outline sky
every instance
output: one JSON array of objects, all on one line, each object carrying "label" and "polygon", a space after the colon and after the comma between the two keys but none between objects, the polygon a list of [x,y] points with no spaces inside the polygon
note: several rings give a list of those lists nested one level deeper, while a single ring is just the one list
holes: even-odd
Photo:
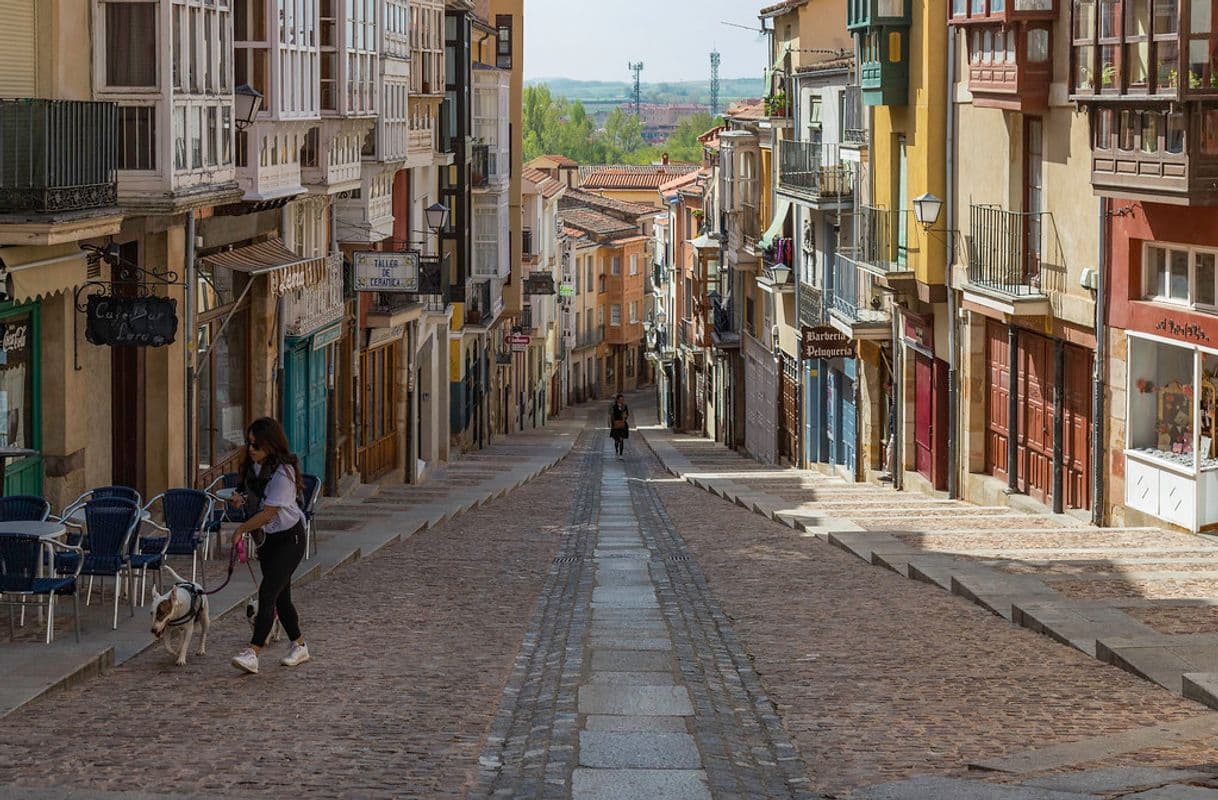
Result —
[{"label": "sky", "polygon": [[760,28],[757,11],[768,3],[757,0],[525,0],[525,79],[563,77],[586,80],[632,80],[627,63],[641,61],[645,64],[641,79],[645,82],[701,80],[709,79],[709,52],[716,47],[722,55],[720,78],[760,77],[766,63],[765,39],[757,33],[723,25],[721,20]]}]

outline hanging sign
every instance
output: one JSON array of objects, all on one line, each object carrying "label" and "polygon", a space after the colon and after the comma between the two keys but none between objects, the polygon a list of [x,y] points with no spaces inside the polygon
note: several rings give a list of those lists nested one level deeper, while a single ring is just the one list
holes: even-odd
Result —
[{"label": "hanging sign", "polygon": [[94,345],[159,347],[174,343],[178,324],[175,299],[154,296],[142,297],[111,296],[98,294],[87,296],[85,339]]},{"label": "hanging sign", "polygon": [[558,293],[560,297],[567,298],[575,296],[575,289],[574,285],[568,282],[564,282],[559,287]]},{"label": "hanging sign", "polygon": [[419,289],[419,253],[414,251],[383,252],[368,251],[355,253],[353,257],[354,271],[354,287],[356,291],[367,292],[390,292],[417,293]]},{"label": "hanging sign", "polygon": [[847,358],[854,357],[855,353],[853,341],[835,329],[829,326],[818,326],[814,327],[804,326],[801,329],[801,358],[806,359],[829,359],[842,357]]},{"label": "hanging sign", "polygon": [[524,293],[527,295],[553,295],[557,292],[553,275],[543,274],[532,274],[526,277],[524,283]]}]

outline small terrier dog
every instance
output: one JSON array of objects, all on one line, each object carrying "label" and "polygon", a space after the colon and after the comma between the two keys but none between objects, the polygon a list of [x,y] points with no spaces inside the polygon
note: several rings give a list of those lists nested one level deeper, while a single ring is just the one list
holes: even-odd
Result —
[{"label": "small terrier dog", "polygon": [[[185,666],[187,652],[196,624],[200,627],[200,640],[196,655],[205,655],[206,637],[210,623],[208,597],[199,583],[186,581],[166,565],[165,569],[175,581],[164,594],[158,594],[154,588],[151,614],[153,619],[151,631],[154,636],[163,642],[167,651],[176,657],[176,666]],[[182,634],[178,643],[173,643],[174,636],[166,635],[170,627],[181,627]]]}]

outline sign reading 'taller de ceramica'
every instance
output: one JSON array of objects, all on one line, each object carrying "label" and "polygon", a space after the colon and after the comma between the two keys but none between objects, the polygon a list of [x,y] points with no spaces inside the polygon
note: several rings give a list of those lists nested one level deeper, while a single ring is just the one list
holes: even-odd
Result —
[{"label": "sign reading 'taller de ceramica'", "polygon": [[843,357],[853,357],[855,353],[853,341],[835,329],[829,326],[818,326],[814,327],[805,326],[801,328],[801,358],[806,359],[829,359]]},{"label": "sign reading 'taller de ceramica'", "polygon": [[370,251],[355,253],[353,258],[354,268],[354,287],[356,291],[367,292],[392,292],[415,293],[419,292],[419,253],[411,251],[381,252]]}]

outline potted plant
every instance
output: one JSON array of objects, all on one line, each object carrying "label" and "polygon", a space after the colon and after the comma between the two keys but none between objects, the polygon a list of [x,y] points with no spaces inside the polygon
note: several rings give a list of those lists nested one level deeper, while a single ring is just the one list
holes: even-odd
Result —
[{"label": "potted plant", "polygon": [[787,98],[784,90],[780,89],[769,96],[765,98],[765,111],[768,116],[775,117],[787,116]]}]

